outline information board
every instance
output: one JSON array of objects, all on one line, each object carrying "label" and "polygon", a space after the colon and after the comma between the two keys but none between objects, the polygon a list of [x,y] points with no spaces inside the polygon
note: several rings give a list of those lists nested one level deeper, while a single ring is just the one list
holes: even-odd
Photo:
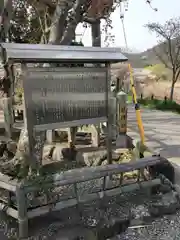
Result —
[{"label": "information board", "polygon": [[77,125],[86,124],[93,124],[97,121],[102,119],[106,121],[107,111],[106,90],[107,92],[106,68],[104,67],[60,68],[48,68],[26,68],[24,75],[24,95],[26,108],[27,120],[32,122],[30,123],[36,126],[44,125],[44,129],[49,129],[54,127],[54,124],[62,123],[70,127],[76,123]]}]

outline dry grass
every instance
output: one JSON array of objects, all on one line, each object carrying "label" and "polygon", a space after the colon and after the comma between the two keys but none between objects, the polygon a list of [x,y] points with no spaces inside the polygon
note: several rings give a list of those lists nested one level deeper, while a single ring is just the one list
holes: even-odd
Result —
[{"label": "dry grass", "polygon": [[[155,81],[160,78],[155,74],[161,75],[163,72],[166,73],[167,79],[171,78],[170,74],[167,71],[162,64],[157,65],[153,66],[153,71],[152,70],[152,66],[149,70],[153,72],[151,74],[147,72],[146,74],[144,71],[144,75],[139,75],[138,77],[138,72],[134,77],[137,95],[140,96],[141,92],[144,96],[145,97],[150,97],[153,93],[155,97],[159,99],[163,99],[165,95],[166,96],[169,97],[170,95],[171,85],[171,81],[166,80],[162,80],[162,77],[159,81]],[[120,77],[121,79],[126,78],[125,82],[129,85],[128,72],[128,67],[127,63],[121,64],[123,63],[119,63],[115,64],[111,64],[111,71],[113,78]],[[180,103],[180,81],[176,83],[174,93],[174,100],[178,103]]]},{"label": "dry grass", "polygon": [[[147,97],[151,96],[153,93],[155,97],[159,99],[163,99],[165,95],[166,96],[169,97],[171,88],[171,82],[167,81],[160,81],[158,82],[150,82],[143,85],[141,85],[141,90],[144,96]],[[178,103],[180,103],[180,82],[179,82],[177,83],[176,83],[174,91],[174,100]]]}]

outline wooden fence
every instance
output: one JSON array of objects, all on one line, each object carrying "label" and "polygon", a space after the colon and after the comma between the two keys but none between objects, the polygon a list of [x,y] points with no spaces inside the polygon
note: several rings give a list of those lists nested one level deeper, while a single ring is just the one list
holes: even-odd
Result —
[{"label": "wooden fence", "polygon": [[[19,239],[28,237],[28,220],[38,216],[46,214],[50,212],[57,211],[69,207],[77,206],[78,211],[81,212],[84,204],[90,201],[99,200],[102,202],[106,197],[110,197],[135,190],[147,189],[161,184],[161,178],[156,176],[153,178],[147,178],[142,174],[142,170],[157,163],[164,161],[164,158],[155,155],[153,156],[140,159],[135,162],[131,162],[120,164],[114,164],[102,166],[90,167],[86,167],[79,169],[73,169],[52,175],[47,178],[31,181],[26,180],[21,182],[11,178],[6,175],[0,174],[0,210],[4,210],[8,215],[18,220],[19,226]],[[138,173],[135,179],[127,184],[127,181],[123,182],[123,174],[127,172],[131,172],[138,169]]]},{"label": "wooden fence", "polygon": [[[166,101],[169,100],[169,96],[168,94],[163,96],[161,95],[153,94],[147,95],[143,95],[143,93],[142,93],[139,95],[138,96],[139,99],[143,99],[148,98],[154,100],[152,99],[162,100]],[[175,102],[178,104],[180,104],[180,96],[174,95],[173,100]]]}]

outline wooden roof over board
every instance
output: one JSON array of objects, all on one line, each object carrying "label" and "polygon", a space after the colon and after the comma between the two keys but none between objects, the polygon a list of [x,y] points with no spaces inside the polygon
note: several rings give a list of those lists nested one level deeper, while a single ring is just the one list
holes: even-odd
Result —
[{"label": "wooden roof over board", "polygon": [[129,60],[121,53],[121,48],[107,48],[93,47],[71,46],[60,45],[38,44],[25,44],[5,43],[1,43],[1,46],[4,50],[6,54],[7,60],[14,62],[24,62],[28,63],[37,62],[69,62],[98,63],[115,63]]}]

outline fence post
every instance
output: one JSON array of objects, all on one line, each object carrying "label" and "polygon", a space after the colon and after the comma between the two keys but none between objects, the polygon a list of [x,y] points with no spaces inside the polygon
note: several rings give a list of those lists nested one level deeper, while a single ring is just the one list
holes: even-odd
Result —
[{"label": "fence post", "polygon": [[129,137],[127,135],[127,94],[121,91],[117,95],[117,121],[118,135],[116,141],[116,147],[121,148],[128,148],[129,141]]},{"label": "fence post", "polygon": [[92,137],[92,146],[97,147],[101,146],[100,145],[100,130],[101,132],[100,128],[100,124],[93,124],[91,127],[92,131],[91,129]]},{"label": "fence post", "polygon": [[75,146],[76,136],[77,130],[78,132],[78,127],[76,126],[74,127],[72,127],[68,128],[68,141],[69,145],[71,142],[73,146]]},{"label": "fence post", "polygon": [[27,208],[27,204],[25,192],[23,187],[21,186],[19,187],[17,187],[16,192],[17,205],[18,213],[19,232],[19,239],[27,238],[28,236],[28,225]]},{"label": "fence post", "polygon": [[13,119],[14,121],[13,116],[12,102],[12,98],[3,98],[2,103],[4,115],[5,128],[6,134],[7,137],[10,138],[12,137],[12,133]]},{"label": "fence post", "polygon": [[110,107],[112,122],[112,126],[113,124],[112,129],[112,139],[115,140],[116,140],[117,134],[117,101],[116,97],[112,95],[110,98]]},{"label": "fence post", "polygon": [[118,132],[120,134],[126,134],[127,132],[127,94],[125,92],[121,91],[117,94],[117,119],[119,127]]},{"label": "fence post", "polygon": [[52,144],[54,142],[55,138],[55,131],[53,130],[47,130],[46,133],[46,139],[47,143]]}]

